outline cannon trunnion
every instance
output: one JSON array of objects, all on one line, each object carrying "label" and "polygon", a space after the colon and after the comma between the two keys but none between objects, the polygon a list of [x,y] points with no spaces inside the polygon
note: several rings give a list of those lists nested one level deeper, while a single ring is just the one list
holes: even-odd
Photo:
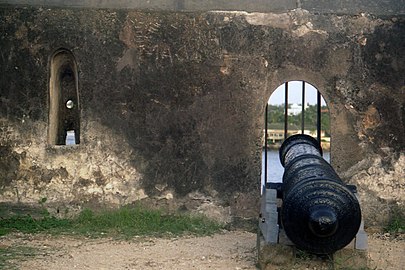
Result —
[{"label": "cannon trunnion", "polygon": [[[271,183],[272,187],[266,184],[263,195],[261,211],[262,218],[260,223],[260,227],[267,242],[274,243],[279,243],[278,229],[283,230],[288,238],[298,249],[317,254],[332,254],[336,251],[348,245],[356,236],[362,223],[360,205],[354,193],[355,186],[346,186],[329,163],[322,158],[322,150],[318,142],[311,136],[300,134],[286,138],[279,151],[280,161],[284,168],[283,180],[282,184]],[[277,207],[276,198],[276,194],[282,201],[281,207]]]}]

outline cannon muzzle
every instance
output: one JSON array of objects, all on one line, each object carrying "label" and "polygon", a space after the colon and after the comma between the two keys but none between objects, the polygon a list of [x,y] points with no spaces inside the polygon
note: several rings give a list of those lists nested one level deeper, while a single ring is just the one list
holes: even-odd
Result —
[{"label": "cannon muzzle", "polygon": [[330,164],[322,158],[322,150],[318,142],[311,136],[300,134],[286,138],[279,151],[280,159],[284,169],[282,189],[283,189],[281,213],[281,223],[289,239],[300,249],[317,254],[331,254],[349,244],[354,238],[359,229],[361,221],[361,212],[359,203],[353,192],[344,184]]}]

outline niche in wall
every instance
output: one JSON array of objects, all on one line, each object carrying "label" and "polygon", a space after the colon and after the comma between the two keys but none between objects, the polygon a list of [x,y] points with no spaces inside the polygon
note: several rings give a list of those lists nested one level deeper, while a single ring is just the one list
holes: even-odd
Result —
[{"label": "niche in wall", "polygon": [[58,49],[52,56],[50,62],[49,93],[49,119],[48,142],[53,145],[74,145],[80,143],[80,112],[78,86],[78,74],[76,61],[74,55],[68,49]]}]

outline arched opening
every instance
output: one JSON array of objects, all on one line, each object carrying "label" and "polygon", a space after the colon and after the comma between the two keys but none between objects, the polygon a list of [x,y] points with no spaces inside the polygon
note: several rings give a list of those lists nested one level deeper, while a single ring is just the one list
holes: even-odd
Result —
[{"label": "arched opening", "polygon": [[51,58],[50,63],[49,96],[49,121],[48,140],[49,144],[58,145],[74,145],[80,143],[80,114],[79,105],[78,82],[78,74],[76,62],[74,56],[69,50],[64,49],[60,49],[55,52]]},{"label": "arched opening", "polygon": [[284,169],[281,164],[279,158],[278,150],[284,140],[288,137],[295,134],[305,134],[310,135],[317,139],[321,144],[324,151],[324,158],[330,163],[330,147],[331,135],[329,110],[326,102],[319,91],[314,86],[307,82],[303,81],[290,81],[282,84],[271,95],[266,105],[265,114],[265,125],[263,135],[262,168],[261,186],[268,182],[282,182],[282,177]]}]

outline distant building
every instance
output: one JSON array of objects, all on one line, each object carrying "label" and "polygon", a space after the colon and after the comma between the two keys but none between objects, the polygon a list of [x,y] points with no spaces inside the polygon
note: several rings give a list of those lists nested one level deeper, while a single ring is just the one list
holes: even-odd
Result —
[{"label": "distant building", "polygon": [[[284,140],[284,130],[282,129],[268,129],[267,131],[267,135],[268,143],[275,144]],[[309,135],[315,138],[317,137],[317,133],[316,130],[304,130],[304,134]],[[297,134],[301,134],[301,130],[299,129],[290,129],[292,130],[288,130],[288,136],[294,135]],[[321,130],[321,137],[323,141],[327,141],[328,142],[330,141],[330,137],[326,137],[326,134],[324,130]],[[264,133],[265,135],[265,130],[263,130],[263,135]],[[264,139],[264,135],[263,136]]]},{"label": "distant building", "polygon": [[[302,106],[301,104],[293,103],[294,104],[289,104],[288,113],[290,115],[296,115],[300,114],[302,110]],[[308,104],[305,104],[304,109],[305,110],[309,107]]]}]

